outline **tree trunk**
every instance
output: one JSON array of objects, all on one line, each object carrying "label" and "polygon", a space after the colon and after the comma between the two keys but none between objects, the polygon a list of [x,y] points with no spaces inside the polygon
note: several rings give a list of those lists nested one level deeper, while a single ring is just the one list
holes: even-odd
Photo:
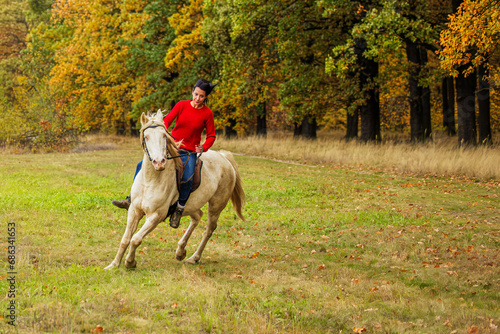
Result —
[{"label": "tree trunk", "polygon": [[422,142],[429,138],[432,130],[431,127],[430,88],[419,86],[419,79],[421,71],[427,62],[427,51],[422,47],[409,40],[406,43],[406,48],[407,58],[410,63],[409,79],[410,97],[410,125],[411,141],[416,142]]},{"label": "tree trunk", "polygon": [[347,112],[347,118],[346,133],[345,140],[347,141],[358,138],[358,126],[359,112],[359,108],[355,108],[357,109],[352,113]]},{"label": "tree trunk", "polygon": [[130,118],[129,122],[130,130],[131,135],[135,137],[138,137],[140,133],[140,131],[141,130],[137,129],[137,122]]},{"label": "tree trunk", "polygon": [[380,124],[380,112],[378,94],[374,89],[370,89],[368,93],[369,94],[369,98],[366,104],[360,107],[361,129],[361,134],[360,139],[365,142],[370,141],[381,141]]},{"label": "tree trunk", "polygon": [[365,104],[359,107],[361,122],[361,132],[360,139],[364,141],[381,141],[380,122],[380,111],[378,87],[375,86],[375,80],[378,75],[378,62],[367,58],[362,54],[366,49],[366,41],[357,39],[355,49],[359,71],[359,84],[360,91],[365,91],[368,98]]},{"label": "tree trunk", "polygon": [[237,133],[235,129],[234,131],[234,126],[236,125],[236,121],[232,119],[229,119],[229,125],[225,125],[224,128],[224,137],[228,139],[233,138],[237,136]]},{"label": "tree trunk", "polygon": [[[432,132],[431,109],[431,92],[429,86],[425,87],[421,87],[421,94],[423,123],[424,135],[424,140],[430,139]],[[420,67],[419,66],[419,71],[427,65],[428,59],[427,50],[423,46],[419,46],[420,59],[419,63]]]},{"label": "tree trunk", "polygon": [[311,116],[305,116],[302,121],[300,125],[300,126],[296,123],[295,122],[294,136],[295,138],[300,137],[306,138],[309,139],[316,139],[317,137],[317,122],[315,117]]},{"label": "tree trunk", "polygon": [[471,73],[468,77],[464,77],[463,72],[466,68],[462,67],[458,69],[459,73],[456,79],[456,93],[458,121],[458,139],[459,145],[463,145],[476,144],[476,131],[475,108],[476,72]]},{"label": "tree trunk", "polygon": [[449,136],[456,136],[455,119],[455,101],[454,84],[452,76],[442,79],[442,88],[443,110],[443,126]]},{"label": "tree trunk", "polygon": [[266,114],[267,116],[266,109],[266,102],[259,104],[256,111],[257,111],[257,118],[256,135],[259,136],[266,137],[267,135],[267,119]]},{"label": "tree trunk", "polygon": [[478,105],[479,112],[478,113],[478,122],[479,144],[492,144],[492,138],[490,120],[490,86],[488,82],[484,78],[489,75],[488,70],[486,67],[486,64],[483,64],[478,67],[479,85],[477,93]]},{"label": "tree trunk", "polygon": [[410,109],[410,136],[412,142],[418,141],[422,141],[424,137],[423,121],[421,99],[420,100],[421,90],[418,85],[419,63],[419,54],[417,44],[407,40],[406,45],[406,52],[410,67],[409,72],[409,89],[410,95],[409,99]]}]

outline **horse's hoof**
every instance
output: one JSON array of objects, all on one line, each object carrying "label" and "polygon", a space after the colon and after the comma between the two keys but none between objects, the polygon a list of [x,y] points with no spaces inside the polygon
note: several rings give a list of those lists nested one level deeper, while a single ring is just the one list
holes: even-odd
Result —
[{"label": "horse's hoof", "polygon": [[197,264],[199,261],[199,259],[197,259],[193,256],[194,257],[191,257],[185,261],[186,263],[193,264]]},{"label": "horse's hoof", "polygon": [[128,269],[135,269],[136,267],[136,260],[135,260],[131,263],[130,263],[126,261],[125,263],[125,267]]},{"label": "horse's hoof", "polygon": [[104,270],[112,270],[116,268],[118,268],[116,267],[118,266],[113,263],[110,264],[110,265],[104,268]]},{"label": "horse's hoof", "polygon": [[176,253],[176,258],[178,261],[182,261],[186,256],[186,251],[184,250],[183,252],[179,254],[179,251],[177,255]]}]

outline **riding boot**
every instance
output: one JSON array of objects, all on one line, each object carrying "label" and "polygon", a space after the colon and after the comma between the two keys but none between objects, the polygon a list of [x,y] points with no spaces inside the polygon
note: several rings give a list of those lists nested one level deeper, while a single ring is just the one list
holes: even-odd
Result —
[{"label": "riding boot", "polygon": [[118,201],[119,200],[114,200],[113,199],[112,204],[120,208],[128,210],[129,207],[131,203],[131,199],[130,196],[127,196],[124,200]]},{"label": "riding boot", "polygon": [[169,225],[173,228],[175,229],[179,227],[180,220],[182,216],[184,210],[184,206],[177,205],[177,207],[171,217]]}]

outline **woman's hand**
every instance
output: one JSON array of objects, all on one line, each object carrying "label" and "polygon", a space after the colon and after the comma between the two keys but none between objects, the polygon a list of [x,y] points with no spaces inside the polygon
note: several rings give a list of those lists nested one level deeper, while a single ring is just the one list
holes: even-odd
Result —
[{"label": "woman's hand", "polygon": [[199,146],[196,146],[196,153],[197,153],[201,154],[203,151],[203,147],[201,145],[197,145]]}]

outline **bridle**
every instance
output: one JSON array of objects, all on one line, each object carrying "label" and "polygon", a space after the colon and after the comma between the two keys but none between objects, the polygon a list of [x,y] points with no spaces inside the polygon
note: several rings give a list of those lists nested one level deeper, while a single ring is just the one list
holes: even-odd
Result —
[{"label": "bridle", "polygon": [[[144,127],[140,130],[140,134],[141,144],[142,147],[144,152],[148,155],[149,160],[152,161],[147,145],[144,139],[144,131],[151,128],[162,127],[167,131],[163,123],[153,121],[149,123]],[[167,158],[168,156],[168,147],[167,145]]]},{"label": "bridle", "polygon": [[[140,131],[140,135],[141,145],[143,149],[143,151],[147,154],[150,161],[152,161],[147,145],[144,139],[144,131],[151,128],[161,127],[165,130],[167,134],[173,138],[175,141],[175,139],[171,134],[166,128],[163,122],[152,121],[148,123],[147,123],[145,127],[143,127]],[[175,156],[170,156],[169,150],[167,144],[166,150],[167,148],[167,160],[171,160],[172,159],[190,155],[195,154],[197,153],[195,152],[189,152]]]}]

